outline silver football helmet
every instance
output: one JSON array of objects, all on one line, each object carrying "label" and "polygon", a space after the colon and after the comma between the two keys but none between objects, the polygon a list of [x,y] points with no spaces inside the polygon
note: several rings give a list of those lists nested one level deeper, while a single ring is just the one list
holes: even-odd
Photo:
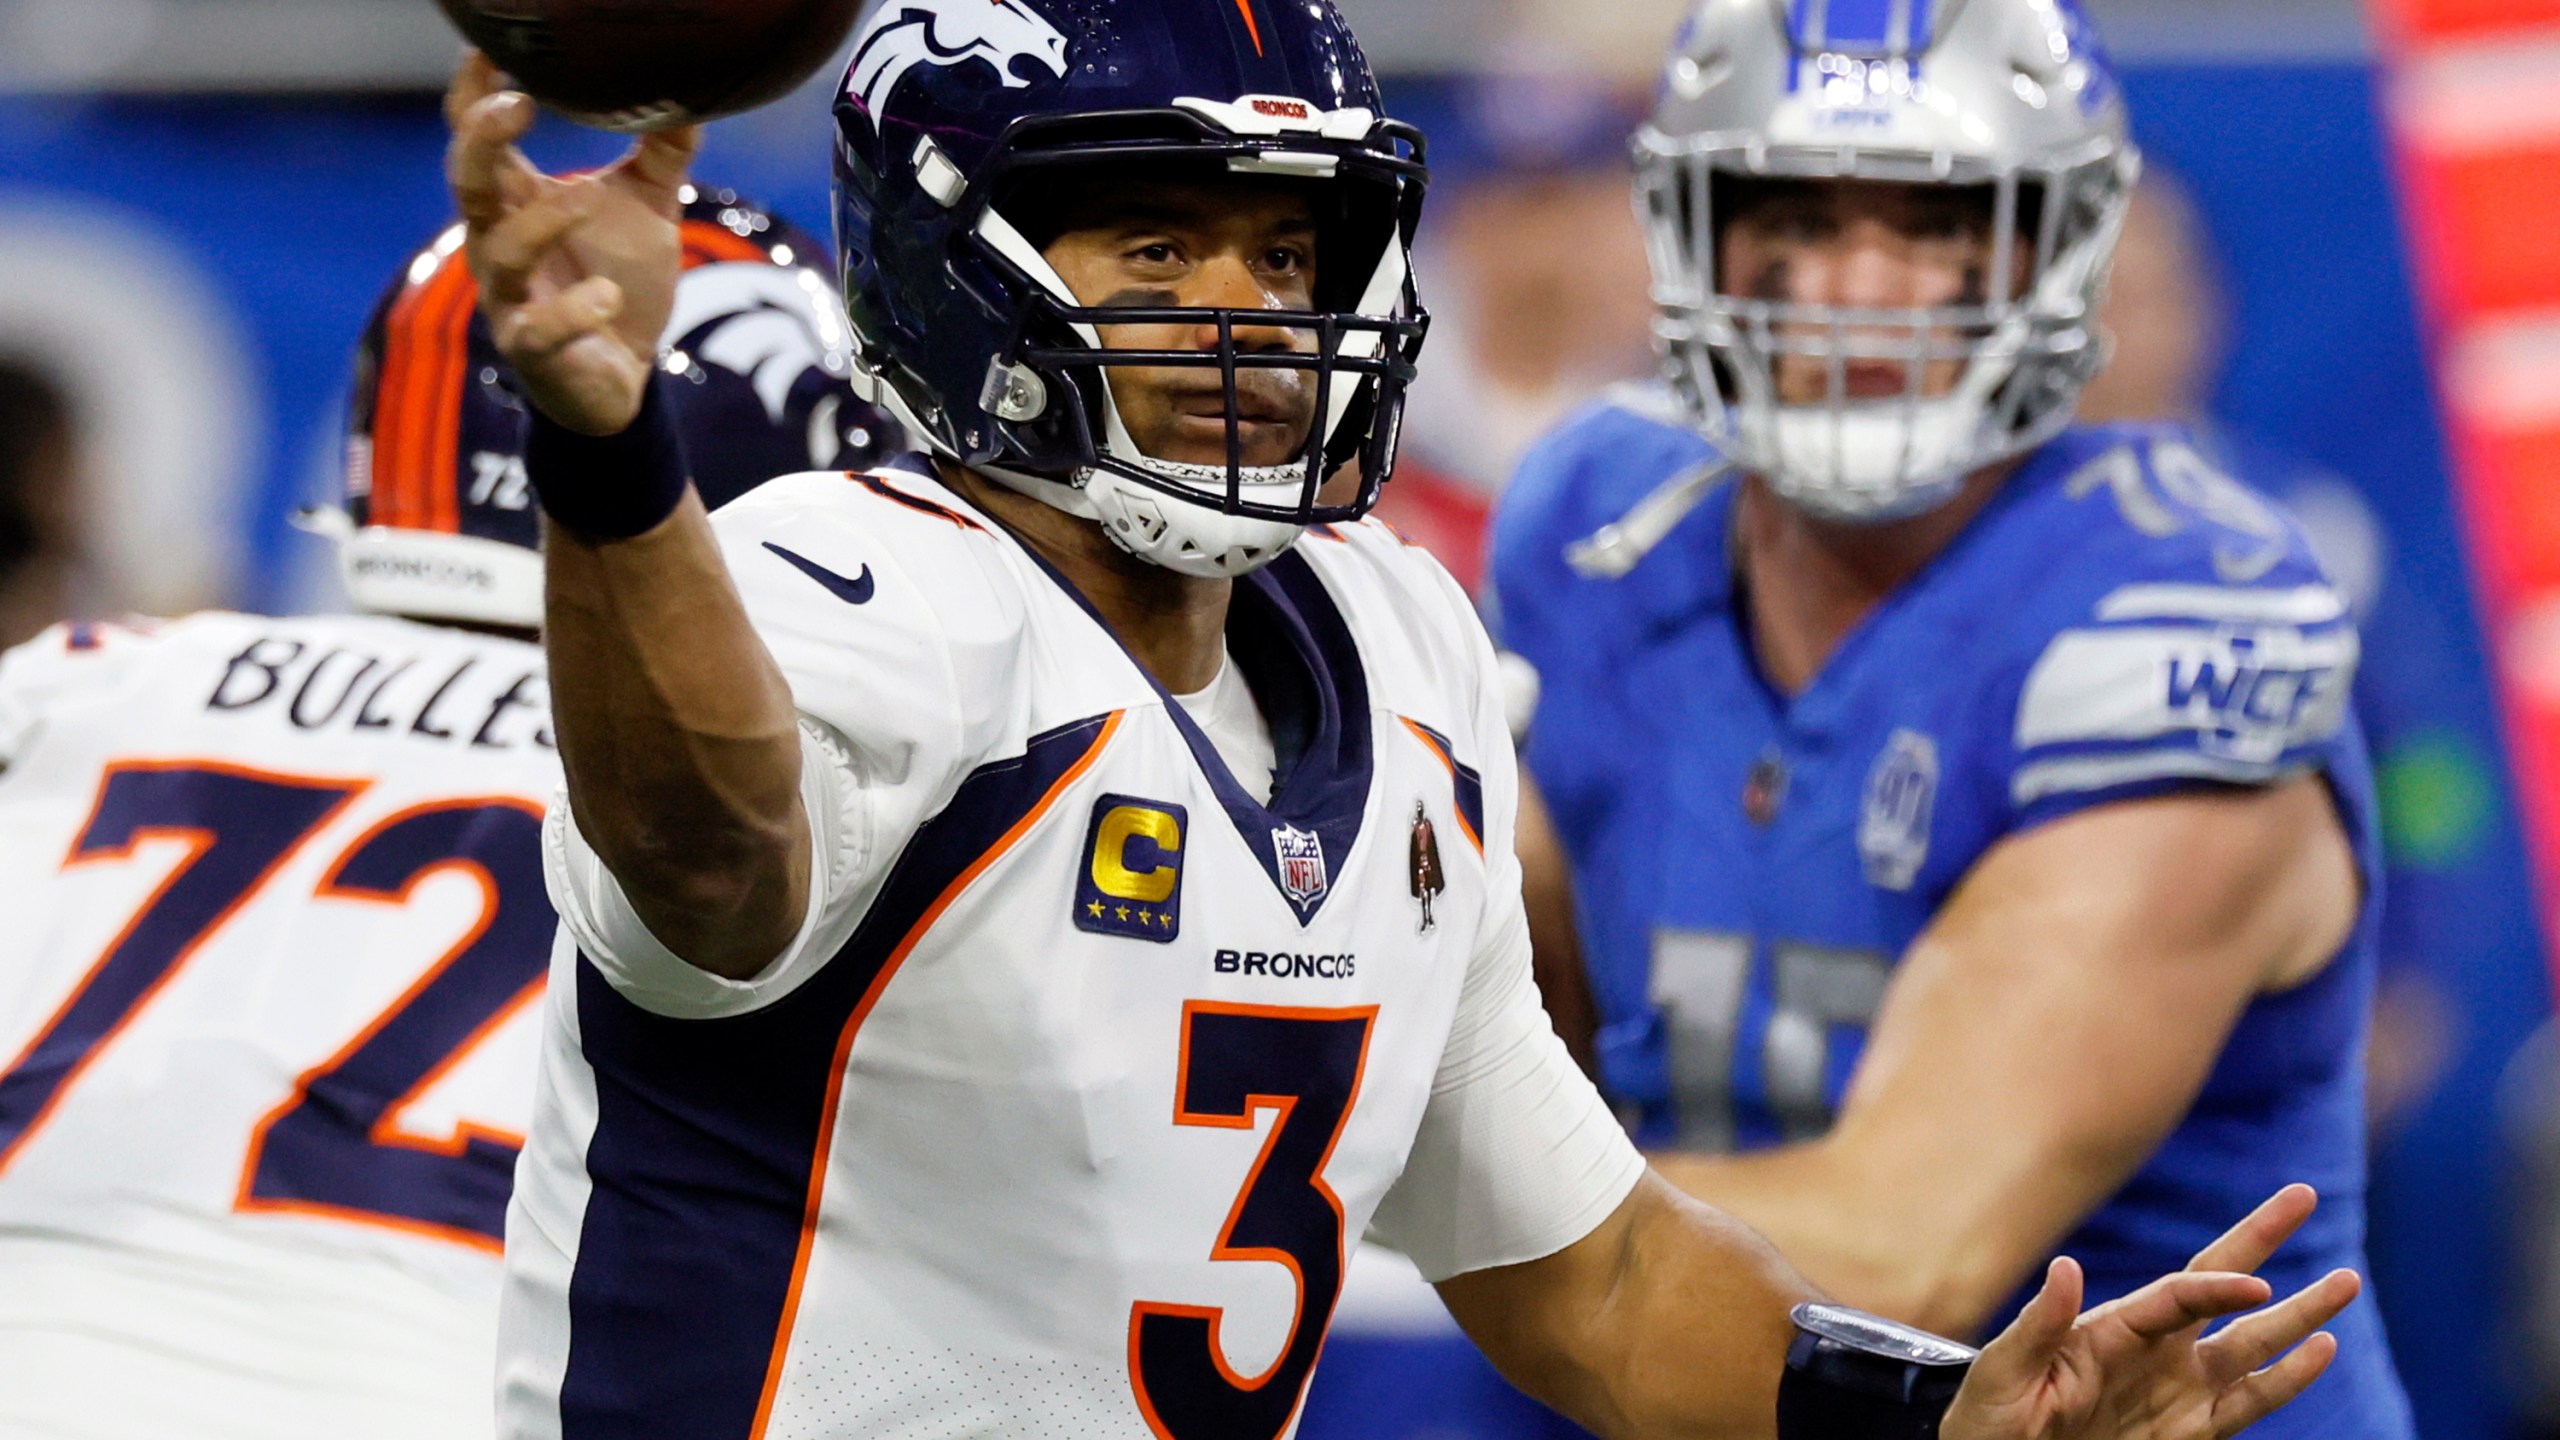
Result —
[{"label": "silver football helmet", "polygon": [[[2105,358],[2096,312],[2140,160],[2128,137],[2120,87],[2073,0],[1704,0],[1674,48],[1654,119],[1635,139],[1639,199],[1656,278],[1657,330],[1671,381],[1694,420],[1727,457],[1806,511],[1840,521],[1875,522],[1921,513],[1951,498],[1968,474],[2037,446],[2067,425],[2079,394]],[[1992,199],[1994,251],[1983,294],[1952,305],[1880,310],[1727,295],[1718,287],[1718,180],[1725,177],[1852,179],[1987,189]],[[1828,362],[1828,393],[1820,404],[1782,404],[1774,375],[1782,355]],[[1908,380],[1900,396],[1852,398],[1845,372],[1852,361],[1900,363]]]}]

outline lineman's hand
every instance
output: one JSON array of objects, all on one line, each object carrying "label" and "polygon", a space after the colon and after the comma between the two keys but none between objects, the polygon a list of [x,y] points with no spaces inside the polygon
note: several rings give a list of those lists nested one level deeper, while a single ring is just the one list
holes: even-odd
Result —
[{"label": "lineman's hand", "polygon": [[598,172],[566,178],[544,175],[515,144],[532,125],[536,108],[530,97],[500,88],[503,77],[486,55],[468,52],[447,96],[447,116],[453,132],[447,175],[467,229],[468,259],[493,336],[533,403],[562,427],[592,435],[618,434],[636,419],[681,270],[679,191],[701,139],[698,128],[688,127],[645,135],[620,161]]},{"label": "lineman's hand", "polygon": [[2322,1373],[2337,1351],[2334,1336],[2315,1332],[2356,1298],[2361,1283],[2352,1271],[2336,1271],[2281,1302],[2206,1337],[2207,1323],[2266,1303],[2272,1289],[2251,1274],[2309,1215],[2318,1202],[2308,1186],[2283,1190],[2191,1262],[2189,1269],[2079,1316],[2082,1276],[2070,1259],[2055,1260],[2038,1295],[1982,1354],[1941,1427],[1945,1440],[2224,1440],[2289,1402]]}]

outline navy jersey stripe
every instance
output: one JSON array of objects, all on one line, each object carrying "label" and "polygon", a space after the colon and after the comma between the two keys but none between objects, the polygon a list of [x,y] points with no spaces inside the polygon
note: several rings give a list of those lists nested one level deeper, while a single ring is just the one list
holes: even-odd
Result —
[{"label": "navy jersey stripe", "polygon": [[677,1020],[651,1014],[617,993],[585,955],[579,958],[576,999],[585,1055],[594,1072],[599,1115],[585,1160],[592,1187],[569,1293],[572,1342],[559,1400],[563,1440],[699,1440],[760,1434],[783,1357],[816,1214],[841,1073],[863,1019],[914,944],[962,891],[1016,842],[1105,748],[1121,717],[1115,713],[1051,731],[1030,741],[1023,755],[978,769],[908,844],[853,938],[806,985],[761,1011],[719,1020]]},{"label": "navy jersey stripe", "polygon": [[1405,725],[1421,738],[1450,772],[1452,778],[1454,802],[1459,816],[1467,831],[1467,837],[1480,855],[1484,849],[1484,799],[1481,773],[1457,759],[1452,744],[1444,734],[1405,717]]}]

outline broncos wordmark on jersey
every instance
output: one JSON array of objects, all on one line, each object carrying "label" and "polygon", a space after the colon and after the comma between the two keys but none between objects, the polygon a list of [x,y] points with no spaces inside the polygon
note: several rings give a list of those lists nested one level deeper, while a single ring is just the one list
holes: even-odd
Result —
[{"label": "broncos wordmark on jersey", "polygon": [[[1532,456],[1505,504],[1494,558],[1504,643],[1536,665],[1545,683],[1524,759],[1550,803],[1570,858],[1593,993],[1604,1087],[1645,1143],[1707,1148],[1762,1147],[1818,1134],[1829,1124],[1898,960],[1984,853],[2004,838],[2095,805],[2200,786],[2260,786],[2304,772],[2325,775],[2367,881],[2360,921],[2337,958],[2307,985],[2250,1004],[2186,1119],[2142,1169],[2064,1242],[2102,1300],[2180,1266],[2255,1198],[2293,1180],[2316,1184],[2325,1204],[2268,1273],[2278,1287],[2363,1259],[2363,1052],[2379,903],[2375,795],[2349,698],[2358,641],[2345,607],[2282,512],[2212,466],[2177,428],[2075,429],[2033,454],[1949,550],[1867,616],[1803,693],[1787,699],[1760,676],[1737,604],[1727,540],[1736,487],[1659,391],[1631,390],[1583,414]],[[2341,1318],[2338,1369],[2253,1434],[2403,1440],[2409,1420],[2370,1299]],[[1658,495],[1697,500],[1622,577],[1577,571],[1580,543]]]}]

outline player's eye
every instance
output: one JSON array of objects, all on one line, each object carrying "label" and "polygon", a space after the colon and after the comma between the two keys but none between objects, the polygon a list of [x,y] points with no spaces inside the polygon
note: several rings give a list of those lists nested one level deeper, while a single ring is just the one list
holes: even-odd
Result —
[{"label": "player's eye", "polygon": [[1980,239],[1983,227],[1979,217],[1966,210],[1950,207],[1922,211],[1915,219],[1911,229],[1915,238],[1938,242],[1960,242]]},{"label": "player's eye", "polygon": [[1268,272],[1276,276],[1296,276],[1301,274],[1309,267],[1309,258],[1301,248],[1283,246],[1271,249],[1265,256],[1264,263]]},{"label": "player's eye", "polygon": [[1180,263],[1181,257],[1179,249],[1170,241],[1154,241],[1138,245],[1128,252],[1130,259],[1144,265],[1155,266],[1171,266]]},{"label": "player's eye", "polygon": [[1810,206],[1787,206],[1776,208],[1761,221],[1768,234],[1775,239],[1799,242],[1819,242],[1833,237],[1839,229],[1829,213]]}]

